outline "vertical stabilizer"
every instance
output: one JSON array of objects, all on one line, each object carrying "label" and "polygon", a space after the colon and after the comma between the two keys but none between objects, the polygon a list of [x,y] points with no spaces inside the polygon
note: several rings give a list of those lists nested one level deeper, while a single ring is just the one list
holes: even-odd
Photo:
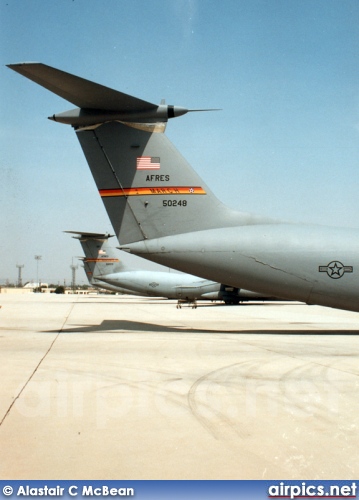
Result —
[{"label": "vertical stabilizer", "polygon": [[164,134],[145,130],[117,122],[110,122],[91,129],[78,129],[77,135],[110,218],[121,245],[137,241],[225,226],[232,226],[248,222],[248,216],[231,210],[221,203]]},{"label": "vertical stabilizer", "polygon": [[92,233],[85,233],[70,231],[66,231],[67,233],[76,234],[74,237],[80,241],[85,257],[83,260],[86,274],[90,284],[96,284],[96,278],[104,277],[109,274],[117,273],[126,269],[125,265],[118,259],[118,255],[119,251],[113,248],[108,241],[112,236],[108,234]]}]

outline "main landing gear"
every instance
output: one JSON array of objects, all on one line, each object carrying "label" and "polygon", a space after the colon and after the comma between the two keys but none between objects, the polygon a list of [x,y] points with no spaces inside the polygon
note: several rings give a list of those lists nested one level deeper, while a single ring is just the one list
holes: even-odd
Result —
[{"label": "main landing gear", "polygon": [[187,305],[193,309],[195,309],[197,308],[197,304],[196,300],[191,300],[179,299],[176,306],[177,309],[181,309],[183,304],[189,304]]}]

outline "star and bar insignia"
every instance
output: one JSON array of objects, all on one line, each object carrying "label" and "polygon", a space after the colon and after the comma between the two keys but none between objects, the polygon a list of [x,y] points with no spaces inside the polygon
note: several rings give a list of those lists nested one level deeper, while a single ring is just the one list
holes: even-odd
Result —
[{"label": "star and bar insignia", "polygon": [[326,272],[330,278],[334,279],[338,279],[342,277],[345,273],[352,273],[353,271],[353,266],[345,266],[339,261],[332,261],[326,266],[319,266],[319,272]]}]

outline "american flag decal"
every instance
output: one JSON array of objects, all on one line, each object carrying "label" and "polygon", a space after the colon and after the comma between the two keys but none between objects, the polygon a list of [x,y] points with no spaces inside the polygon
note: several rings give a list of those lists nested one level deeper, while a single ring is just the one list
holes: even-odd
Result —
[{"label": "american flag decal", "polygon": [[158,157],[143,156],[141,157],[137,157],[136,164],[136,169],[139,170],[156,170],[160,169],[160,158]]}]

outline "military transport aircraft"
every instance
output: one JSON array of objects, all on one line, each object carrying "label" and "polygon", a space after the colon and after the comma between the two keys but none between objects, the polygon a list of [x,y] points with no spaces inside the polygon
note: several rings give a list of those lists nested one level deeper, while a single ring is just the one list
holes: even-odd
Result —
[{"label": "military transport aircraft", "polygon": [[359,312],[359,229],[337,228],[315,225],[290,223],[232,210],[220,202],[163,133],[168,120],[192,110],[164,104],[156,105],[39,63],[9,64],[11,69],[34,81],[77,106],[75,110],[53,115],[51,119],[74,127],[122,249],[158,263],[211,280],[273,296]]},{"label": "military transport aircraft", "polygon": [[98,287],[129,294],[154,297],[164,297],[178,300],[177,308],[181,308],[182,304],[189,303],[193,308],[197,308],[197,300],[221,300],[228,304],[235,304],[252,300],[275,300],[268,297],[262,297],[253,292],[242,290],[190,275],[181,273],[160,271],[153,271],[128,268],[118,257],[119,252],[110,245],[108,240],[113,236],[106,233],[97,233],[64,231],[71,234],[75,234],[74,238],[79,240],[85,255],[83,259],[85,271],[91,285]]}]

